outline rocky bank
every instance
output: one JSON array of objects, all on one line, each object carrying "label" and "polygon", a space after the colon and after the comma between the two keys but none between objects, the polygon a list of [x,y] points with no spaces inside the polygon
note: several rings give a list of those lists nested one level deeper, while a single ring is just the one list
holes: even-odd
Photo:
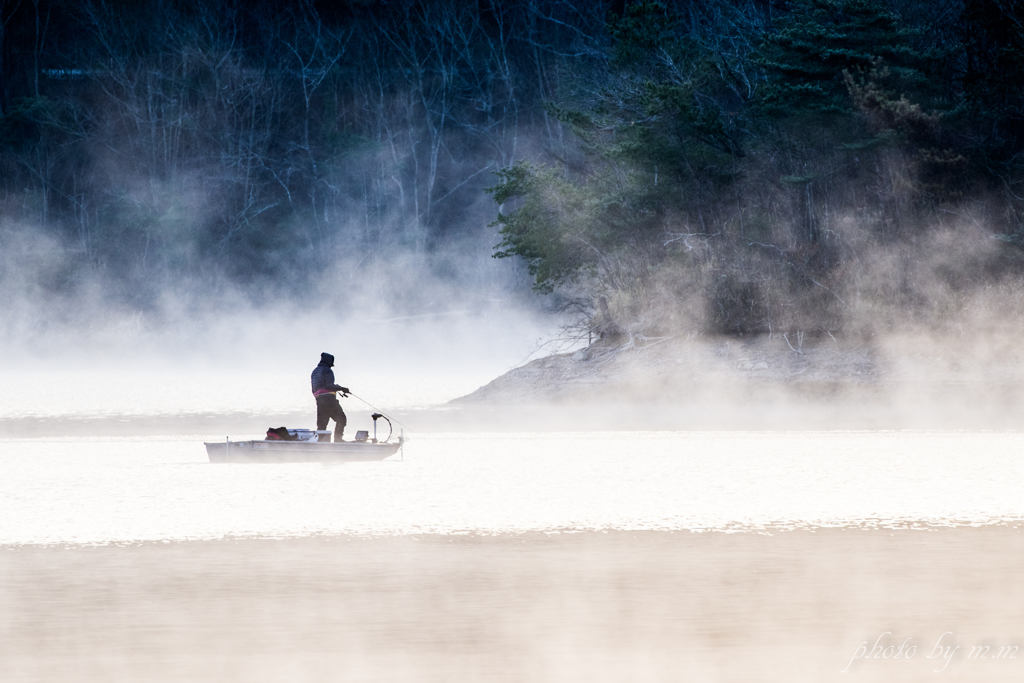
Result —
[{"label": "rocky bank", "polygon": [[691,402],[707,396],[734,401],[764,401],[783,397],[815,400],[902,397],[908,400],[933,399],[940,395],[956,400],[987,401],[1024,405],[1024,357],[1015,337],[986,336],[973,339],[940,339],[924,334],[854,339],[817,337],[695,338],[634,339],[617,345],[600,342],[585,349],[543,357],[517,367],[470,394],[454,400],[453,405],[542,403],[641,402]]}]

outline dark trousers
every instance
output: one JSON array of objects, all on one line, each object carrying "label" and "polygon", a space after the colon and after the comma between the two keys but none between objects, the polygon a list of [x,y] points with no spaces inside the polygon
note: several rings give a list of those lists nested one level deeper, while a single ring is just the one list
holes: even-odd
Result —
[{"label": "dark trousers", "polygon": [[347,418],[338,400],[336,395],[330,394],[316,396],[317,410],[317,430],[325,430],[330,419],[334,419],[336,424],[334,435],[334,442],[340,442],[347,422]]}]

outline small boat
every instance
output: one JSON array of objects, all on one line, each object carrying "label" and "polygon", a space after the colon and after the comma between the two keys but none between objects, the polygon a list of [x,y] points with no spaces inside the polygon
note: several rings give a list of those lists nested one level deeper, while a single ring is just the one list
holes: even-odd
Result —
[{"label": "small boat", "polygon": [[[371,416],[374,422],[372,439],[367,431],[357,431],[355,441],[331,442],[331,430],[288,429],[284,428],[269,429],[265,440],[231,441],[229,437],[223,442],[205,443],[210,463],[269,463],[381,461],[401,450],[405,440],[404,431],[392,442],[391,419],[380,413],[375,413]],[[383,418],[390,427],[388,437],[382,440],[377,439],[377,420]]]},{"label": "small boat", "polygon": [[228,438],[223,442],[205,443],[210,463],[268,463],[380,461],[392,456],[402,448],[405,439],[400,435],[396,441],[375,442],[371,440],[334,442],[273,440],[254,440],[232,441]]}]

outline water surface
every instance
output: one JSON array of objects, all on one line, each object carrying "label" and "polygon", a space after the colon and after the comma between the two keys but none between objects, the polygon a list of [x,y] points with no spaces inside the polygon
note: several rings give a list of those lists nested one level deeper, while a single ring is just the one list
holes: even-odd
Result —
[{"label": "water surface", "polygon": [[184,435],[168,437],[29,438],[0,440],[0,544],[49,543],[96,543],[236,537],[296,537],[327,534],[514,533],[537,531],[733,529],[823,526],[989,524],[1023,519],[1024,433],[965,432],[616,432],[419,434],[405,447],[404,460],[339,464],[209,464],[202,441],[222,441],[221,435]]}]

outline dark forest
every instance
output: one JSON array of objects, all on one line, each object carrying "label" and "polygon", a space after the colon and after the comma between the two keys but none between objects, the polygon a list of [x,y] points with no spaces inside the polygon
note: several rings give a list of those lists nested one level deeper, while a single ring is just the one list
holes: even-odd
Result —
[{"label": "dark forest", "polygon": [[579,3],[556,0],[265,2],[0,0],[0,292],[42,305],[73,299],[90,287],[110,306],[149,311],[169,295],[198,303],[225,290],[244,292],[254,303],[281,298],[309,305],[342,297],[324,284],[379,275],[389,305],[410,310],[434,304],[418,293],[411,262],[455,289],[480,290],[507,257],[520,265],[520,283],[563,309],[579,334],[651,337],[686,330],[715,334],[843,334],[913,322],[951,320],[982,291],[1011,304],[993,309],[1014,316],[1024,288],[1024,5],[1006,0],[733,0]]}]

